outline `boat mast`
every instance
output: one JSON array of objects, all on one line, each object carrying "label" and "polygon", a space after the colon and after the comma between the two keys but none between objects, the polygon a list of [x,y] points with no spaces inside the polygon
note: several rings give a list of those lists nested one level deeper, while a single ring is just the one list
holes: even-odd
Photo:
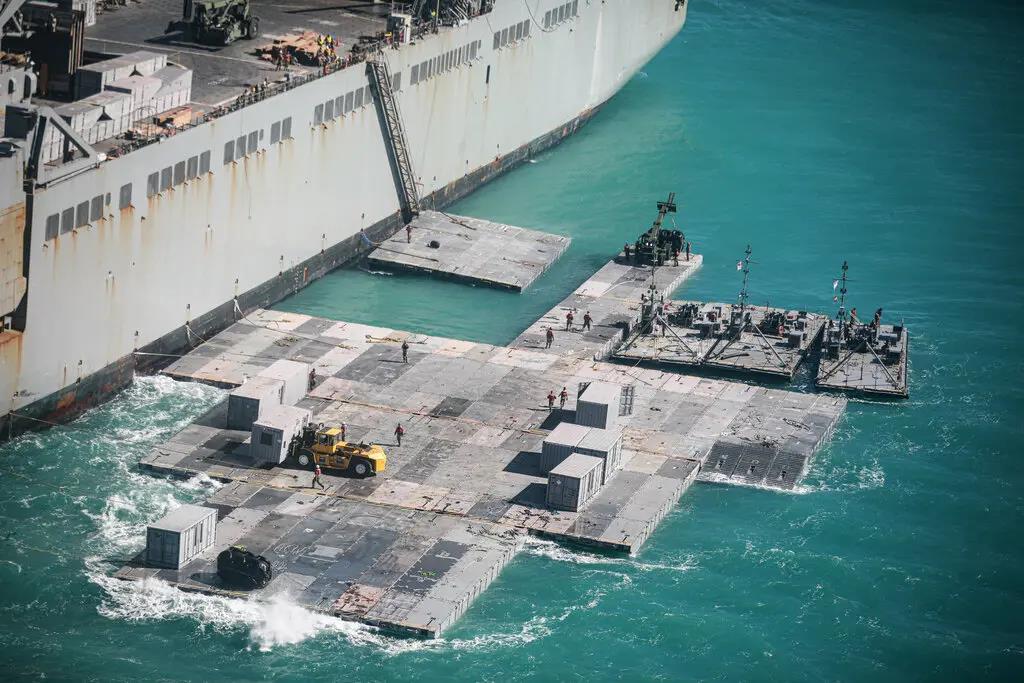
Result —
[{"label": "boat mast", "polygon": [[837,319],[841,325],[846,322],[845,297],[847,293],[846,282],[847,284],[847,277],[848,263],[844,260],[842,267],[842,274],[840,280],[840,284],[839,307],[837,315]]},{"label": "boat mast", "polygon": [[745,258],[741,261],[743,274],[743,284],[739,295],[740,312],[739,323],[742,330],[746,303],[748,296],[748,277],[750,272],[749,267],[752,252],[750,244],[748,244],[745,251]]}]

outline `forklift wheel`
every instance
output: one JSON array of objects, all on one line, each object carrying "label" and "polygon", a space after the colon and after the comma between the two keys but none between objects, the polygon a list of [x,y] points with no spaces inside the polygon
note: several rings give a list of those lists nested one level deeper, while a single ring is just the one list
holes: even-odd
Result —
[{"label": "forklift wheel", "polygon": [[352,470],[355,475],[360,478],[368,476],[371,472],[371,466],[366,460],[355,460],[352,465]]},{"label": "forklift wheel", "polygon": [[308,454],[303,453],[298,456],[298,462],[300,466],[305,467],[309,466],[310,462],[310,458]]}]

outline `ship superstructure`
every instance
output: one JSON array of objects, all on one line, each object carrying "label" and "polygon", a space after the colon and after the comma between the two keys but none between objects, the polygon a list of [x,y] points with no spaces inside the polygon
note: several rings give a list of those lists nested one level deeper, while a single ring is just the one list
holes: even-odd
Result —
[{"label": "ship superstructure", "polygon": [[[0,397],[10,397],[1,410],[18,416],[7,433],[28,427],[32,420],[61,421],[129,383],[135,371],[198,342],[255,307],[269,305],[364,251],[366,244],[400,228],[410,211],[407,173],[419,204],[440,207],[573,133],[680,29],[685,19],[685,4],[667,0],[589,2],[542,0],[456,3],[441,17],[395,16],[388,5],[316,0],[317,20],[331,17],[331,38],[344,47],[330,64],[285,66],[253,56],[257,41],[239,40],[221,49],[202,48],[168,26],[171,3],[132,4],[99,15],[87,38],[75,33],[87,58],[70,78],[47,77],[47,96],[8,101],[0,170],[3,177],[3,331],[0,340]],[[271,5],[253,4],[265,35],[300,31],[314,24]],[[401,125],[404,159],[396,159],[395,138],[388,130],[388,98]],[[12,75],[12,96],[38,85],[30,66]],[[85,11],[72,8],[73,26],[83,27]],[[58,92],[82,96],[71,103],[56,100]]]}]

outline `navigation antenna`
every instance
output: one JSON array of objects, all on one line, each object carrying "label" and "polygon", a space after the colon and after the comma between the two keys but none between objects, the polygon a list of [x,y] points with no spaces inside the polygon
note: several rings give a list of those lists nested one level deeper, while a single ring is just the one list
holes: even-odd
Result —
[{"label": "navigation antenna", "polygon": [[742,268],[743,274],[743,283],[742,288],[739,294],[740,314],[739,320],[740,330],[744,327],[744,322],[745,307],[748,296],[747,285],[748,287],[749,266],[751,262],[751,256],[752,252],[751,247],[748,243],[745,252],[745,258],[736,265]]},{"label": "navigation antenna", "polygon": [[842,267],[842,274],[840,279],[839,300],[839,304],[840,304],[837,315],[837,320],[841,323],[840,328],[846,321],[845,298],[847,291],[846,285],[847,281],[848,262],[844,260]]}]

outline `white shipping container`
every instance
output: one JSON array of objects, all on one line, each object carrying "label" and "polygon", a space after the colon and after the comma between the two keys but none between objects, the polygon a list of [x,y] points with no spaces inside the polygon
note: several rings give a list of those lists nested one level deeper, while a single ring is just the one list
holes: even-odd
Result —
[{"label": "white shipping container", "polygon": [[585,504],[597,494],[601,485],[601,474],[604,463],[602,459],[578,453],[573,453],[549,473],[546,495],[546,504],[552,508],[577,512],[583,508]]},{"label": "white shipping container", "polygon": [[250,454],[254,466],[277,465],[283,463],[287,457],[292,441],[301,435],[304,426],[308,425],[312,415],[311,411],[293,406],[282,405],[268,408],[262,417],[252,425],[250,448]]},{"label": "white shipping container", "polygon": [[227,428],[242,431],[250,431],[254,422],[260,419],[269,408],[281,405],[284,392],[284,382],[273,378],[257,376],[248,380],[242,385],[231,392],[228,398],[228,409]]},{"label": "white shipping container", "polygon": [[269,377],[283,381],[285,385],[281,403],[285,405],[295,405],[306,396],[308,388],[310,364],[291,360],[278,360],[257,374],[261,377]]},{"label": "white shipping container", "polygon": [[582,427],[571,423],[563,422],[558,424],[555,429],[543,440],[539,469],[542,474],[546,474],[572,454],[580,442],[590,430],[586,427]]},{"label": "white shipping container", "polygon": [[621,386],[598,382],[592,382],[577,399],[576,412],[576,424],[603,429],[613,429],[617,423],[621,392]]},{"label": "white shipping container", "polygon": [[216,541],[217,509],[193,505],[184,505],[170,512],[163,518],[148,526],[145,562],[151,566],[179,570],[206,550],[214,545]]},{"label": "white shipping container", "polygon": [[621,428],[607,430],[603,429],[591,428],[588,433],[580,442],[576,448],[576,452],[600,458],[603,464],[601,481],[602,485],[607,482],[621,466],[622,438]]}]

